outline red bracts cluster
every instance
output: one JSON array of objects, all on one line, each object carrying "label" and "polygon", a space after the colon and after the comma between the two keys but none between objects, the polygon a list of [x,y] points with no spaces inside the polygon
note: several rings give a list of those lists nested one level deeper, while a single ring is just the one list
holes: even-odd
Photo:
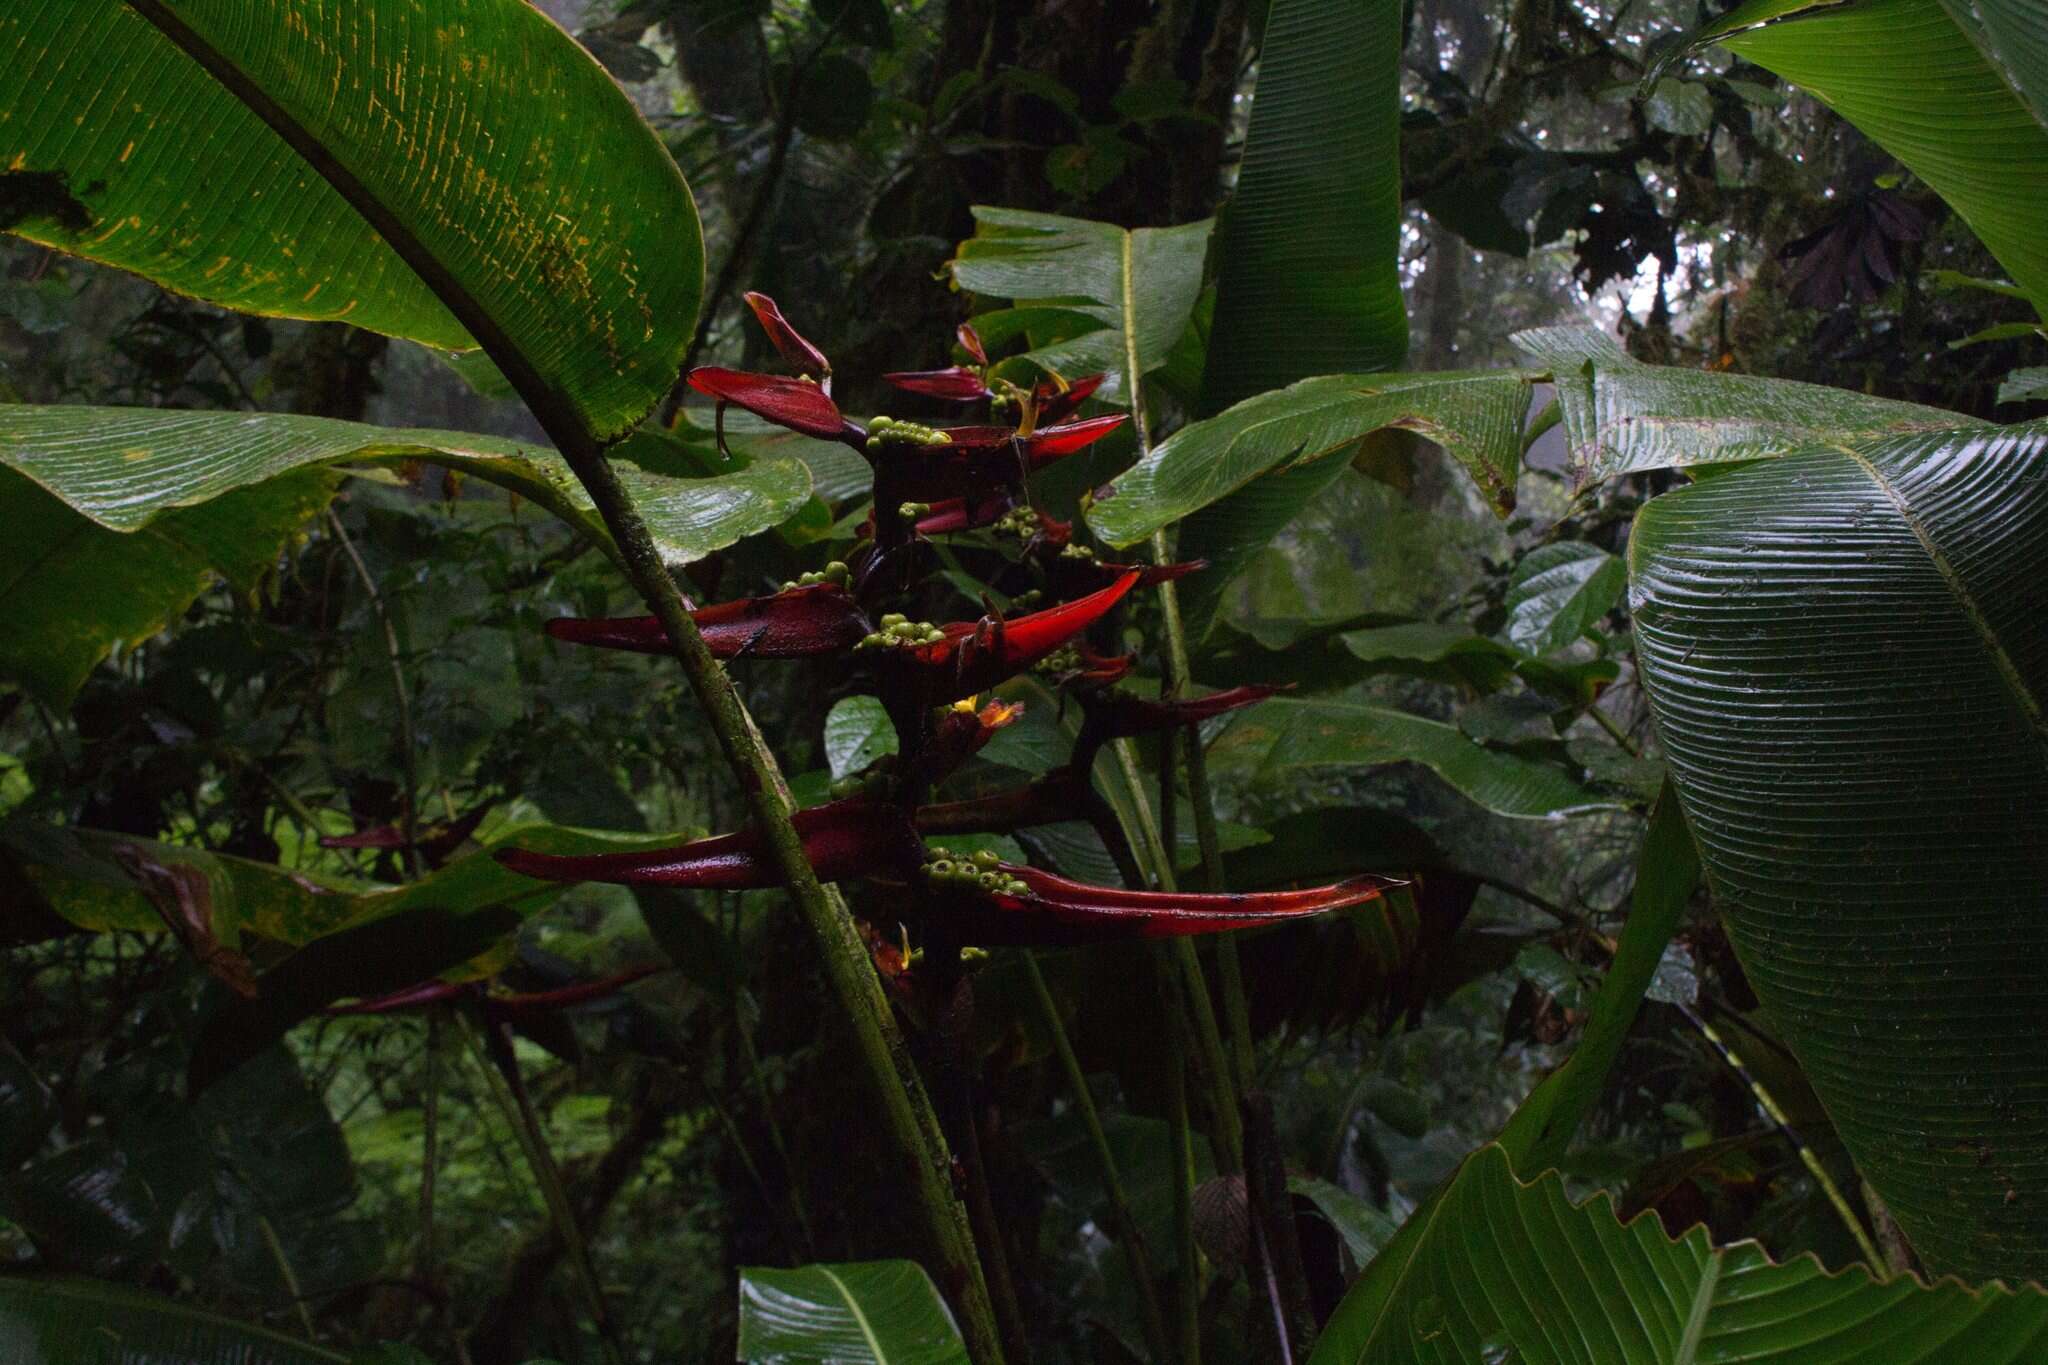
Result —
[{"label": "red bracts cluster", "polygon": [[[718,658],[836,658],[858,666],[895,724],[901,751],[834,787],[853,796],[795,812],[792,822],[804,855],[821,880],[868,879],[893,889],[886,903],[942,946],[1059,943],[1203,933],[1283,922],[1373,900],[1391,883],[1368,877],[1312,889],[1244,895],[1195,895],[1094,887],[984,853],[959,858],[924,844],[920,830],[954,836],[1085,818],[1104,830],[1105,808],[1089,779],[1093,751],[1111,738],[1184,727],[1268,697],[1274,689],[1248,686],[1197,698],[1153,702],[1114,691],[1136,659],[1097,653],[1083,638],[1142,585],[1161,584],[1203,567],[1200,563],[1136,566],[1106,563],[1029,501],[1029,475],[1092,444],[1123,424],[1123,415],[1073,419],[1103,376],[1020,388],[992,374],[982,339],[968,326],[957,338],[973,364],[884,377],[915,393],[1015,410],[1016,424],[940,428],[879,416],[864,425],[848,420],[830,395],[831,364],[764,295],[746,300],[794,376],[700,367],[688,376],[695,390],[789,429],[859,449],[874,470],[874,512],[848,556],[771,594],[705,607],[690,616]],[[1041,666],[1058,686],[1079,696],[1086,716],[1070,762],[1022,788],[941,804],[924,804],[928,793],[1020,714],[1016,704],[973,700],[1025,670]],[[871,612],[875,600],[910,584],[931,560],[919,537],[989,528],[1023,548],[1001,570],[1057,604],[1024,614],[938,624]],[[496,855],[506,867],[535,878],[719,890],[780,886],[781,871],[758,829],[745,829],[657,851],[565,857],[509,848]],[[566,642],[653,653],[667,652],[666,635],[653,617],[552,621],[548,633]],[[408,996],[370,1007],[401,1008],[415,1002]]]}]

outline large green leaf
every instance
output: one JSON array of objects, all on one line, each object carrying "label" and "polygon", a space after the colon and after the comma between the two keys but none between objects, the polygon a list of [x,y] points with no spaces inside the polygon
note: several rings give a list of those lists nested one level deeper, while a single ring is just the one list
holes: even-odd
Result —
[{"label": "large green leaf", "polygon": [[1976,1277],[2048,1277],[2048,958],[2048,841],[2041,836],[2048,803],[2048,577],[2048,432],[1988,429],[1816,446],[1725,473],[1654,501],[1640,515],[1630,549],[1636,652],[1662,741],[1713,891],[1749,978],[1813,1082],[1843,1140],[1931,1268]]},{"label": "large green leaf", "polygon": [[133,270],[178,291],[247,312],[339,320],[455,349],[483,342],[523,389],[547,394],[597,437],[630,428],[670,385],[693,326],[701,288],[702,242],[692,199],[673,162],[620,89],[580,45],[524,0],[471,0],[456,10],[391,0],[329,5],[303,0],[16,0],[0,18],[0,226],[55,247]]},{"label": "large green leaf", "polygon": [[1219,291],[1200,403],[1203,415],[1217,414],[1245,399],[1313,376],[1393,369],[1407,353],[1407,324],[1398,268],[1400,69],[1403,30],[1400,0],[1273,0],[1266,19],[1249,126],[1236,192],[1218,220]]},{"label": "large green leaf", "polygon": [[[1496,508],[1511,509],[1520,459],[1520,432],[1535,372],[1499,371],[1460,374],[1386,375],[1336,374],[1312,378],[1243,401],[1220,415],[1182,428],[1116,481],[1113,494],[1096,502],[1087,515],[1091,529],[1119,548],[1141,542],[1154,531],[1217,503],[1242,508],[1232,497],[1261,481],[1281,480],[1300,470],[1334,478],[1361,438],[1388,427],[1412,430],[1441,445],[1468,470]],[[1239,564],[1259,547],[1249,543],[1228,562]],[[1203,577],[1226,581],[1232,569],[1219,566]],[[1290,520],[1300,501],[1289,499],[1286,514]]]},{"label": "large green leaf", "polygon": [[[1247,399],[1314,377],[1393,369],[1407,353],[1407,324],[1398,268],[1401,6],[1397,0],[1274,0],[1267,13],[1248,135],[1235,193],[1218,220],[1216,301],[1197,411],[1213,418]],[[1231,473],[1183,515],[1176,548],[1181,559],[1207,559],[1212,569],[1183,585],[1181,606],[1194,639],[1206,633],[1227,582],[1343,473],[1343,461],[1314,459],[1328,451],[1260,448],[1244,452],[1257,468]],[[1490,472],[1480,480],[1498,500]],[[1195,469],[1197,483],[1216,476]]]},{"label": "large green leaf", "polygon": [[[293,414],[0,405],[0,462],[28,476],[75,509],[111,531],[137,531],[170,509],[194,505],[311,465],[419,461],[440,464],[509,488],[552,511],[610,551],[610,538],[564,461],[546,446],[499,437],[437,430],[389,428]],[[677,564],[700,558],[793,514],[812,490],[808,469],[796,458],[759,460],[726,474],[684,479],[631,462],[637,454],[665,471],[674,451],[638,437],[621,447],[620,475],[666,558]]]},{"label": "large green leaf", "polygon": [[957,286],[976,295],[1059,311],[1072,335],[1027,350],[1026,358],[1045,369],[1072,379],[1103,371],[1109,375],[1098,397],[1127,403],[1133,364],[1140,378],[1163,365],[1188,324],[1201,289],[1204,259],[1213,225],[1208,220],[1178,227],[1129,231],[1111,224],[979,205],[973,209],[978,233],[962,244],[950,267]]},{"label": "large green leaf", "polygon": [[1529,818],[1557,816],[1616,804],[1582,788],[1560,769],[1517,754],[1483,747],[1452,726],[1381,706],[1346,701],[1271,699],[1241,714],[1210,746],[1211,763],[1219,771],[1235,771],[1255,781],[1271,780],[1296,768],[1362,768],[1414,761],[1429,767],[1476,804],[1502,815]]},{"label": "large green leaf", "polygon": [[1737,1361],[1758,1365],[2020,1365],[2048,1353],[2048,1296],[2033,1287],[2017,1293],[1995,1285],[1974,1291],[1950,1279],[1932,1287],[1907,1277],[1878,1284],[1860,1267],[1831,1275],[1811,1256],[1776,1265],[1755,1242],[1716,1249],[1702,1227],[1671,1241],[1653,1215],[1621,1224],[1604,1196],[1574,1207],[1554,1174],[1522,1185],[1500,1148],[1489,1145],[1468,1158],[1448,1187],[1413,1216],[1352,1287],[1310,1357],[1309,1365],[1472,1365],[1510,1361],[1546,1365],[1695,1365]]},{"label": "large green leaf", "polygon": [[331,1350],[126,1287],[83,1279],[0,1279],[0,1357],[13,1365],[347,1365],[348,1357]]},{"label": "large green leaf", "polygon": [[[14,608],[0,623],[0,674],[26,682],[47,701],[62,705],[114,644],[148,637],[179,615],[216,573],[246,590],[269,572],[286,537],[323,506],[335,482],[324,466],[419,461],[442,464],[511,489],[550,510],[614,555],[613,542],[561,457],[541,445],[467,433],[387,428],[289,414],[0,405],[0,469],[11,469],[42,489],[0,473],[0,508],[17,531],[0,551],[0,583]],[[792,516],[811,494],[810,471],[799,459],[781,457],[701,478],[678,478],[620,460],[617,470],[666,558],[678,563],[700,558]],[[621,448],[630,457],[652,438],[641,437]]]},{"label": "large green leaf", "polygon": [[909,1260],[812,1265],[786,1270],[751,1267],[740,1271],[739,1358],[751,1365],[964,1365],[970,1360],[950,1312],[923,1269]]},{"label": "large green leaf", "polygon": [[[0,615],[0,679],[20,683],[47,705],[65,707],[87,676],[115,645],[149,637],[177,618],[217,577],[247,593],[271,573],[288,540],[330,500],[337,479],[326,471],[307,470],[229,493],[201,506],[170,509],[146,527],[132,533],[116,533],[78,513],[19,473],[0,467],[0,522],[9,528],[0,548],[0,590],[7,607]],[[0,420],[22,409],[0,406]]]},{"label": "large green leaf", "polygon": [[2048,314],[2048,87],[2048,22],[2036,0],[1863,0],[1849,5],[1823,0],[1753,0],[1702,29],[1695,41],[1712,41],[1810,91],[1904,163],[1954,207],[2044,314]]},{"label": "large green leaf", "polygon": [[1779,455],[1820,441],[1990,425],[1965,415],[1829,387],[1784,380],[1648,365],[1630,358],[1608,335],[1580,327],[1553,327],[1518,332],[1515,344],[1554,373],[1572,472],[1581,483],[1655,469],[1723,464]]}]

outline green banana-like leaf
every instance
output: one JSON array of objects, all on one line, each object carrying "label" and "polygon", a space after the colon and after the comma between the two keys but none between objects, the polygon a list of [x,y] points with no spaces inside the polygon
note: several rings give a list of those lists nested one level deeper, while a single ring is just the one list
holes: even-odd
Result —
[{"label": "green banana-like leaf", "polygon": [[966,1365],[969,1358],[953,1318],[925,1271],[911,1260],[811,1265],[786,1270],[752,1267],[740,1270],[739,1358],[753,1365]]},{"label": "green banana-like leaf", "polygon": [[[1236,193],[1217,221],[1218,291],[1196,414],[1214,418],[1246,400],[1313,377],[1393,369],[1406,355],[1408,334],[1398,269],[1401,6],[1397,0],[1274,0],[1267,14],[1260,51],[1259,75]],[[1177,542],[1178,558],[1208,560],[1210,570],[1182,585],[1181,605],[1193,639],[1205,634],[1229,580],[1343,473],[1344,463],[1282,448],[1250,452],[1259,468],[1232,477],[1184,515]],[[1512,503],[1514,474],[1508,472],[1506,500]]]},{"label": "green banana-like leaf", "polygon": [[118,1285],[83,1279],[0,1278],[0,1357],[13,1365],[349,1365],[347,1355],[248,1324],[198,1310],[166,1298]]},{"label": "green banana-like leaf", "polygon": [[1393,369],[1407,353],[1407,322],[1398,269],[1400,76],[1402,8],[1397,0],[1274,0],[1266,19],[1246,145],[1235,193],[1218,220],[1218,299],[1200,400],[1202,416],[1215,415],[1250,397],[1314,376]]},{"label": "green banana-like leaf", "polygon": [[1672,1241],[1651,1214],[1621,1224],[1605,1196],[1574,1206],[1555,1175],[1520,1184],[1501,1148],[1488,1145],[1469,1157],[1446,1188],[1414,1214],[1348,1292],[1309,1359],[1309,1365],[1468,1365],[1488,1361],[1557,1365],[1696,1365],[1735,1361],[1763,1365],[2018,1365],[2048,1354],[2048,1296],[2032,1286],[2017,1293],[1997,1284],[1974,1290],[1949,1279],[1931,1287],[1906,1276],[1878,1284],[1860,1266],[1832,1275],[1810,1256],[1775,1264],[1751,1241],[1717,1249],[1702,1227]]},{"label": "green banana-like leaf", "polygon": [[[1326,482],[1344,469],[1344,459],[1364,436],[1390,427],[1414,431],[1439,444],[1470,473],[1496,509],[1511,509],[1520,461],[1520,431],[1536,371],[1401,375],[1339,374],[1318,376],[1245,400],[1220,415],[1180,429],[1116,481],[1111,495],[1096,502],[1087,514],[1091,528],[1112,546],[1136,545],[1158,529],[1220,503],[1242,507],[1237,497],[1265,482],[1312,470]],[[1225,581],[1265,541],[1230,541],[1233,552],[1201,577]]]},{"label": "green banana-like leaf", "polygon": [[[0,523],[9,529],[0,546],[0,590],[7,607],[0,615],[0,679],[20,683],[45,704],[62,709],[115,644],[149,637],[176,619],[218,577],[242,592],[252,592],[271,574],[285,545],[332,497],[338,477],[324,470],[307,470],[227,494],[200,506],[175,508],[135,533],[115,533],[71,509],[24,476],[0,466]],[[0,418],[19,409],[0,405]]]},{"label": "green banana-like leaf", "polygon": [[456,9],[388,0],[329,5],[303,0],[15,0],[0,19],[0,228],[144,275],[177,291],[246,312],[343,321],[457,350],[481,343],[530,401],[557,408],[601,440],[630,429],[671,384],[694,323],[701,290],[703,245],[692,199],[673,161],[616,84],[584,49],[525,0],[474,0]]},{"label": "green banana-like leaf", "polygon": [[[539,503],[611,552],[611,540],[564,461],[548,447],[501,437],[438,430],[390,428],[295,414],[0,405],[0,464],[22,473],[104,528],[122,532],[139,530],[170,509],[192,506],[299,469],[343,463],[433,462],[500,485]],[[704,557],[789,516],[812,492],[808,469],[796,458],[760,460],[731,472],[699,479],[652,473],[631,462],[643,438],[622,445],[618,471],[666,558],[677,564]]]},{"label": "green banana-like leaf", "polygon": [[490,856],[493,849],[510,845],[561,854],[642,850],[680,842],[681,835],[620,834],[569,829],[551,825],[516,825],[494,832],[478,851],[463,856],[416,882],[397,887],[345,881],[193,848],[95,831],[15,820],[0,826],[0,905],[42,908],[66,923],[89,932],[162,932],[166,926],[134,870],[139,863],[171,869],[201,890],[212,937],[232,949],[249,936],[297,946],[411,910],[437,908],[446,915],[477,914],[502,905],[524,917],[540,911],[565,889],[563,884],[537,881],[503,868]]},{"label": "green banana-like leaf", "polygon": [[956,285],[972,294],[1032,306],[1041,314],[1058,313],[1069,336],[1031,348],[1022,357],[1042,369],[1072,379],[1103,371],[1109,375],[1097,397],[1127,404],[1133,367],[1139,379],[1163,365],[1186,329],[1200,293],[1212,223],[1206,220],[1173,228],[1128,230],[1113,225],[1021,210],[975,206],[976,236],[962,244],[950,266]]},{"label": "green banana-like leaf", "polygon": [[1329,767],[1363,768],[1414,761],[1430,768],[1461,793],[1484,808],[1506,816],[1532,818],[1560,816],[1617,804],[1584,789],[1558,768],[1516,754],[1483,747],[1452,726],[1384,707],[1350,701],[1272,699],[1244,712],[1209,746],[1210,761],[1218,771],[1233,770],[1255,781],[1270,780],[1294,769]]},{"label": "green banana-like leaf", "polygon": [[1748,975],[1854,1157],[1931,1270],[1971,1277],[2048,1278],[2048,1000],[2048,840],[2042,837],[2048,802],[2048,577],[2048,431],[2007,428],[1836,442],[1727,472],[1649,503],[1632,534],[1630,596],[1640,672],[1710,886]]},{"label": "green banana-like leaf", "polygon": [[2048,92],[2048,25],[2036,0],[1864,0],[1850,5],[1823,0],[1752,0],[1698,31],[1695,43],[1715,42],[1805,89],[1861,129],[1949,201],[2041,311],[2048,316]]},{"label": "green banana-like leaf", "polygon": [[1964,415],[1830,387],[1785,380],[1648,365],[1630,358],[1608,335],[1578,326],[1531,329],[1514,335],[1514,344],[1554,374],[1572,471],[1580,485],[1625,474],[1665,468],[1694,468],[1771,457],[1821,441],[1991,425]]},{"label": "green banana-like leaf", "polygon": [[[327,466],[434,462],[509,488],[553,512],[616,557],[616,549],[581,486],[558,455],[541,445],[467,433],[387,428],[290,414],[0,405],[0,467],[24,478],[0,474],[0,505],[18,530],[0,550],[0,581],[11,607],[0,623],[0,674],[26,682],[47,702],[62,706],[114,644],[146,638],[180,615],[216,573],[246,590],[268,573],[284,540],[325,504],[336,482]],[[811,495],[811,475],[802,461],[759,459],[742,468],[701,478],[675,478],[620,460],[617,470],[666,558],[679,563],[699,558],[789,518]],[[621,447],[629,457],[646,437]]]}]

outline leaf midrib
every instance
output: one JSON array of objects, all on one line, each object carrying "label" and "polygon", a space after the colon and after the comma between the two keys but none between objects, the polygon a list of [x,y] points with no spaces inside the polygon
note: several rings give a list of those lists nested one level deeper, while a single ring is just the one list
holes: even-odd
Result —
[{"label": "leaf midrib", "polygon": [[2043,701],[2034,695],[1971,590],[1898,489],[1867,455],[1847,445],[1831,443],[1829,447],[1847,456],[1871,479],[1915,538],[1936,569],[1982,645],[2036,743],[2044,762],[2048,764],[2048,722],[2044,722]]},{"label": "leaf midrib", "polygon": [[889,1359],[870,1322],[848,1286],[829,1266],[821,1264],[816,1268],[828,1280],[843,1299],[874,1359],[880,1365],[886,1365]]}]

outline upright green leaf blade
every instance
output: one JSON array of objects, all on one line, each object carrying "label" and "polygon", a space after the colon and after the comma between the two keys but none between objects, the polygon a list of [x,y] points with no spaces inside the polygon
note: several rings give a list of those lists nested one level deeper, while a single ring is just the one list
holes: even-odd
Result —
[{"label": "upright green leaf blade", "polygon": [[857,1263],[813,1264],[790,1270],[742,1268],[739,1357],[751,1365],[965,1365],[969,1358],[950,1313],[925,1272],[915,1262],[900,1260]]},{"label": "upright green leaf blade", "polygon": [[1393,369],[1407,353],[1407,324],[1398,271],[1401,5],[1395,0],[1274,0],[1266,23],[1247,140],[1236,193],[1219,220],[1220,271],[1216,314],[1200,403],[1205,416],[1313,375]]},{"label": "upright green leaf blade", "polygon": [[[180,291],[249,311],[343,319],[447,347],[481,341],[531,400],[540,393],[601,439],[632,427],[671,383],[693,325],[701,287],[702,246],[693,203],[675,165],[619,88],[583,48],[524,0],[473,0],[455,10],[384,0],[336,6],[305,0],[132,0],[126,5],[24,0],[0,24],[0,161],[12,178],[4,224],[57,246],[138,271]],[[64,198],[40,209],[21,197],[30,185],[58,186]]]},{"label": "upright green leaf blade", "polygon": [[[1407,353],[1407,326],[1398,270],[1401,5],[1395,0],[1273,0],[1265,25],[1257,86],[1237,191],[1218,221],[1218,291],[1198,406],[1200,416],[1213,417],[1246,400],[1315,376],[1393,369]],[[1269,451],[1262,478],[1241,477],[1229,497],[1217,495],[1187,513],[1176,543],[1181,558],[1208,560],[1212,569],[1185,585],[1180,602],[1192,639],[1205,635],[1229,580],[1343,473],[1341,462],[1296,462],[1285,450]],[[1482,464],[1467,463],[1497,504],[1502,494]],[[1509,472],[1505,497],[1512,504],[1514,477]]]},{"label": "upright green leaf blade", "polygon": [[1868,0],[1854,4],[1829,4],[1822,0],[1751,0],[1698,34],[1804,88],[1856,125],[1940,193],[1967,222],[2043,313],[2048,311],[2048,105],[2048,26],[2031,0]]},{"label": "upright green leaf blade", "polygon": [[78,1279],[0,1279],[0,1357],[13,1365],[255,1365],[347,1365],[344,1355],[255,1326],[206,1313],[162,1297],[111,1284]]},{"label": "upright green leaf blade", "polygon": [[2048,1066],[2038,1041],[2048,1018],[2048,843],[2040,835],[2048,797],[2048,580],[2048,434],[1993,430],[1819,446],[1727,473],[1652,502],[1640,515],[1631,546],[1631,598],[1641,673],[1710,884],[1750,979],[1815,1085],[1843,1139],[1930,1269],[1978,1277],[2042,1278],[2048,1271]]},{"label": "upright green leaf blade", "polygon": [[1693,1365],[1734,1360],[1759,1365],[2020,1365],[2048,1352],[2048,1296],[2034,1287],[2016,1293],[1996,1284],[1976,1291],[1949,1279],[1932,1288],[1908,1276],[1878,1284],[1860,1267],[1830,1275],[1811,1257],[1774,1264],[1754,1242],[1716,1249],[1702,1227],[1670,1240],[1652,1215],[1621,1224],[1604,1196],[1574,1207],[1555,1175],[1522,1185],[1500,1147],[1488,1146],[1469,1158],[1446,1189],[1416,1214],[1352,1287],[1309,1359],[1309,1365],[1469,1365],[1484,1361],[1524,1361],[1558,1365]]}]

